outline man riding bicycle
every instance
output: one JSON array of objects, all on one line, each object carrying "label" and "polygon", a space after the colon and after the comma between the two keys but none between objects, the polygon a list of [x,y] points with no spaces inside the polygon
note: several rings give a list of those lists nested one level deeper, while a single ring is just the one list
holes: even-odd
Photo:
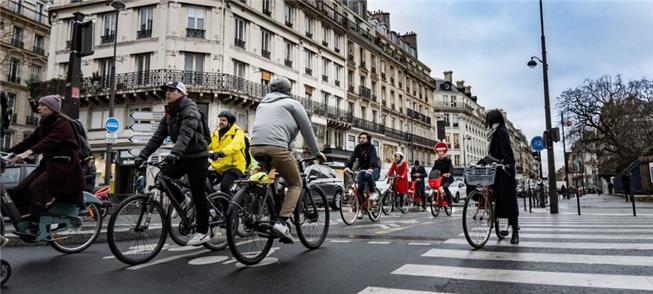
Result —
[{"label": "man riding bicycle", "polygon": [[325,156],[318,149],[317,140],[312,128],[310,120],[303,106],[290,96],[291,84],[286,78],[276,78],[270,84],[270,93],[266,94],[257,108],[251,143],[251,154],[265,154],[271,157],[271,162],[262,164],[272,164],[267,169],[275,168],[287,185],[287,191],[281,209],[280,216],[276,221],[272,229],[275,233],[281,237],[281,241],[287,243],[294,243],[287,220],[292,215],[299,198],[303,185],[296,159],[291,152],[291,144],[300,131],[313,156],[317,156],[325,162]]},{"label": "man riding bicycle", "polygon": [[[201,116],[195,103],[187,97],[186,85],[179,81],[171,81],[160,87],[165,91],[165,115],[161,120],[156,131],[135,161],[136,166],[141,166],[153,152],[157,150],[168,135],[174,144],[171,153],[163,159],[168,163],[159,170],[162,174],[171,178],[179,178],[187,173],[196,212],[196,231],[191,237],[187,244],[192,246],[201,244],[209,241],[208,227],[209,212],[205,195],[205,186],[208,170],[208,143],[203,134],[203,125],[201,121]],[[172,197],[180,197],[179,202],[183,201],[183,195],[168,195]]]},{"label": "man riding bicycle", "polygon": [[218,128],[213,132],[211,141],[207,149],[211,152],[211,165],[215,173],[211,183],[215,183],[220,182],[220,191],[227,194],[231,195],[231,190],[236,180],[242,178],[243,174],[246,170],[245,145],[245,136],[244,132],[236,123],[236,114],[228,109],[219,113],[219,121]]},{"label": "man riding bicycle", "polygon": [[346,165],[345,171],[351,172],[354,162],[358,160],[358,167],[360,171],[357,176],[359,203],[363,203],[363,198],[366,187],[369,192],[369,198],[372,200],[378,199],[378,195],[376,195],[374,174],[374,170],[379,168],[379,159],[375,148],[371,143],[371,136],[365,132],[361,132],[359,135],[359,143],[355,148]]},{"label": "man riding bicycle", "polygon": [[450,184],[453,183],[452,173],[453,167],[450,157],[449,159],[446,155],[448,149],[445,145],[440,147],[441,144],[437,144],[435,149],[438,159],[436,159],[432,168],[432,171],[438,170],[444,178],[442,182],[442,188],[445,192],[445,198],[448,203],[452,203],[453,198],[449,189]]}]

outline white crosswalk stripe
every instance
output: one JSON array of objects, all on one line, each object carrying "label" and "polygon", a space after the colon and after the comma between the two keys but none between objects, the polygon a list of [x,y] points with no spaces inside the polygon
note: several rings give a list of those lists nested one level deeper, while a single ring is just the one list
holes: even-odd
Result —
[{"label": "white crosswalk stripe", "polygon": [[439,279],[435,287],[417,286],[398,289],[390,285],[372,285],[358,293],[434,293],[438,291],[457,292],[451,288],[438,288],[438,285],[447,285],[446,280],[459,280],[468,286],[472,283],[481,287],[489,283],[499,291],[514,292],[517,288],[521,294],[531,287],[537,292],[547,288],[553,292],[594,293],[600,290],[621,292],[631,290],[653,291],[653,225],[653,219],[648,217],[618,217],[602,218],[599,222],[589,218],[576,220],[568,217],[555,216],[550,218],[545,217],[520,219],[520,243],[516,245],[510,244],[509,239],[499,241],[493,232],[485,247],[479,250],[472,250],[463,234],[448,240],[421,253],[420,258],[400,266],[392,272],[393,278],[418,279]]}]

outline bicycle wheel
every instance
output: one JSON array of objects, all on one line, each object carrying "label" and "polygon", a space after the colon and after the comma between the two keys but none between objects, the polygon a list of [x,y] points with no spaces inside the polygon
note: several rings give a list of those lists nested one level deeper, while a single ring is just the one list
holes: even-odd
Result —
[{"label": "bicycle wheel", "polygon": [[381,197],[382,205],[382,210],[383,214],[388,215],[389,215],[392,210],[393,206],[392,199],[392,193],[390,190],[386,190],[383,194],[382,199]]},{"label": "bicycle wheel", "polygon": [[436,194],[436,192],[433,192],[433,196],[431,198],[430,205],[430,209],[431,213],[434,217],[438,217],[440,212],[440,208],[438,204],[438,198],[439,198]]},{"label": "bicycle wheel", "polygon": [[453,212],[453,207],[451,202],[447,202],[447,205],[443,207],[443,209],[445,213],[447,216],[451,216]]},{"label": "bicycle wheel", "polygon": [[482,248],[488,240],[492,230],[493,224],[493,207],[491,201],[485,201],[489,198],[484,197],[483,192],[476,190],[469,195],[465,201],[463,209],[463,229],[465,237],[470,245],[475,248]]},{"label": "bicycle wheel", "polygon": [[[381,201],[378,197],[377,200],[371,201],[368,198],[368,215],[369,219],[373,222],[379,222],[382,216],[382,205]],[[380,195],[380,191],[376,188],[376,195]]]},{"label": "bicycle wheel", "polygon": [[406,214],[408,212],[409,204],[409,199],[406,198],[409,198],[405,195],[398,195],[397,197],[399,205],[398,206],[402,214]]},{"label": "bicycle wheel", "polygon": [[11,275],[11,266],[8,262],[4,260],[0,260],[0,285],[4,286],[7,281],[8,281]]},{"label": "bicycle wheel", "polygon": [[[266,223],[271,227],[273,221],[274,211],[273,213],[274,205],[271,200],[267,197],[265,188],[251,185],[243,188],[236,193],[229,207],[227,215],[227,237],[229,248],[233,256],[240,262],[247,265],[252,265],[261,261],[268,253],[274,240],[274,236],[268,230],[264,231],[262,225]],[[261,201],[262,196],[266,198]]]},{"label": "bicycle wheel", "polygon": [[182,246],[186,246],[192,235],[195,232],[194,225],[185,223],[180,215],[182,213],[186,213],[190,221],[194,221],[195,217],[194,207],[194,203],[190,202],[188,209],[192,211],[188,212],[180,212],[174,213],[176,210],[173,205],[169,205],[166,213],[167,223],[170,224],[169,230],[169,234],[171,238],[177,245]]},{"label": "bicycle wheel", "polygon": [[[304,246],[309,249],[315,249],[321,246],[326,238],[328,231],[330,218],[329,209],[329,205],[326,197],[322,191],[317,189],[313,192],[306,189],[294,212],[294,221],[299,239]],[[308,197],[312,197],[312,201]]]},{"label": "bicycle wheel", "polygon": [[[99,236],[102,226],[102,217],[99,208],[94,203],[89,203],[85,208],[83,207],[79,209],[78,217],[71,220],[72,227],[62,231],[51,234],[52,241],[47,242],[56,250],[63,253],[75,253],[80,252],[91,246]],[[57,230],[53,226],[52,224],[51,229]]]},{"label": "bicycle wheel", "polygon": [[[499,240],[501,240],[508,236],[509,233],[508,228],[509,227],[508,223],[508,219],[504,218],[496,218],[494,223],[496,236],[497,236]],[[500,232],[505,232],[505,236]]]},{"label": "bicycle wheel", "polygon": [[349,188],[345,194],[341,199],[340,208],[341,206],[340,213],[341,217],[344,223],[348,225],[352,225],[356,221],[360,208],[360,206],[358,202],[358,198],[353,188]]},{"label": "bicycle wheel", "polygon": [[144,263],[155,257],[160,251],[164,245],[167,235],[167,227],[168,225],[164,210],[160,203],[145,195],[137,195],[125,199],[117,208],[110,218],[107,230],[107,237],[109,246],[112,252],[117,259],[124,263],[132,265]]},{"label": "bicycle wheel", "polygon": [[209,208],[209,219],[211,239],[207,242],[203,244],[206,248],[214,251],[226,248],[228,244],[227,240],[226,223],[226,213],[230,199],[230,195],[221,192],[217,192],[207,196]]}]

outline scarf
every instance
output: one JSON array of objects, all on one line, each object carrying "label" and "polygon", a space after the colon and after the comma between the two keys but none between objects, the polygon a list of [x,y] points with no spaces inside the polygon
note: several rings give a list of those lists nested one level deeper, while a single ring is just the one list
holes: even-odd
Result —
[{"label": "scarf", "polygon": [[219,132],[219,139],[221,140],[224,135],[231,129],[233,125],[228,125],[227,127],[219,129],[218,134]]},{"label": "scarf", "polygon": [[[489,144],[491,144],[493,138],[497,130],[500,125],[499,123],[495,123],[490,127],[492,128],[488,130],[487,135],[487,139]],[[488,152],[490,147],[488,144]]]},{"label": "scarf", "polygon": [[173,115],[178,107],[184,99],[186,99],[185,95],[176,101],[170,104],[166,104],[164,105],[165,113],[166,117],[169,118]]}]

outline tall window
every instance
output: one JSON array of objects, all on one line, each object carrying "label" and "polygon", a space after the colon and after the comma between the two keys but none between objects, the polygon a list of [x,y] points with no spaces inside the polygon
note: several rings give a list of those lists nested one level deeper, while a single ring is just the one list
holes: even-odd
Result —
[{"label": "tall window", "polygon": [[372,54],[371,57],[371,69],[374,73],[376,70],[376,56]]},{"label": "tall window", "polygon": [[322,42],[324,46],[328,46],[328,45],[330,41],[330,33],[331,35],[330,29],[323,24],[322,25],[322,30],[323,34],[322,38],[323,42]]},{"label": "tall window", "polygon": [[110,85],[109,83],[111,75],[111,66],[112,58],[103,58],[101,59],[97,59],[98,67],[99,70],[98,75],[100,85],[104,87],[108,87]]},{"label": "tall window", "polygon": [[[204,72],[204,63],[205,55],[201,53],[184,52],[185,56],[184,55],[185,60],[184,69],[185,69],[184,78],[185,81],[192,81],[191,83],[197,84],[201,84],[203,72]],[[148,59],[149,62],[149,56]]]},{"label": "tall window", "polygon": [[340,86],[340,82],[342,81],[342,76],[343,66],[334,63],[335,71],[335,82],[337,86]]},{"label": "tall window", "polygon": [[352,41],[348,41],[347,44],[348,60],[353,62],[354,60],[354,43]]},{"label": "tall window", "polygon": [[9,61],[9,81],[14,83],[18,83],[19,84],[21,82],[20,77],[20,60],[12,57]]},{"label": "tall window", "polygon": [[137,32],[138,38],[144,38],[151,37],[153,21],[153,7],[144,7],[139,9],[139,27]]},{"label": "tall window", "polygon": [[361,47],[360,49],[359,47],[360,61],[361,66],[365,67],[365,49]]},{"label": "tall window", "polygon": [[305,73],[309,75],[312,75],[313,63],[315,53],[311,52],[312,51],[305,50],[305,65],[306,69]]},{"label": "tall window", "polygon": [[321,102],[328,105],[328,104],[330,97],[331,94],[327,92],[322,91],[322,100]]},{"label": "tall window", "polygon": [[459,114],[452,114],[452,127],[457,127],[455,128],[459,127]]},{"label": "tall window", "polygon": [[204,7],[194,6],[187,6],[187,25],[186,32],[187,32],[186,36],[189,37],[200,38],[204,38],[205,28],[205,18],[206,10]]},{"label": "tall window", "polygon": [[112,37],[115,37],[116,13],[114,12],[110,12],[105,14],[104,13],[103,19],[104,27],[103,36],[110,37],[113,41]]},{"label": "tall window", "polygon": [[322,77],[323,81],[328,82],[329,72],[329,68],[330,62],[328,59],[324,58],[321,60],[323,61],[322,68]]},{"label": "tall window", "polygon": [[334,48],[336,52],[340,52],[341,44],[341,36],[339,34],[335,34],[334,32]]},{"label": "tall window", "polygon": [[243,19],[236,17],[235,20],[235,46],[243,48],[245,48],[246,40],[246,23]]},{"label": "tall window", "polygon": [[286,3],[284,6],[284,16],[285,24],[290,27],[292,27],[294,22],[294,17],[295,13],[294,12],[294,8],[289,5]]},{"label": "tall window", "polygon": [[442,98],[442,105],[446,107],[450,106],[449,105],[449,101],[448,97],[450,96],[446,95],[443,95]]},{"label": "tall window", "polygon": [[284,39],[284,56],[285,60],[284,61],[286,66],[292,67],[293,53],[293,48],[294,44],[289,41]]},{"label": "tall window", "polygon": [[40,81],[41,79],[42,66],[35,64],[31,64],[30,69],[30,79],[33,81]]},{"label": "tall window", "polygon": [[457,107],[457,97],[455,96],[451,96],[451,106],[453,107]]},{"label": "tall window", "polygon": [[272,36],[273,36],[271,32],[265,30],[261,30],[262,32],[262,36],[261,41],[262,39],[261,50],[262,56],[266,58],[270,59],[272,47]]},{"label": "tall window", "polygon": [[261,84],[266,85],[264,86],[269,86],[270,81],[272,76],[272,73],[266,70],[261,69]]},{"label": "tall window", "polygon": [[244,79],[245,77],[246,79],[246,74],[247,64],[234,59],[233,61],[234,67],[234,76],[236,76]]},{"label": "tall window", "polygon": [[138,83],[141,84],[145,84],[149,83],[150,77],[150,60],[151,54],[149,53],[145,53],[147,54],[139,54],[135,56],[136,62],[136,66],[138,77]]},{"label": "tall window", "polygon": [[33,51],[39,54],[43,55],[45,54],[44,45],[44,37],[40,35],[36,34],[35,33],[34,46]]},{"label": "tall window", "polygon": [[458,133],[454,133],[456,134],[453,134],[453,141],[454,149],[459,149],[460,147],[460,135]]},{"label": "tall window", "polygon": [[35,20],[38,22],[44,22],[44,4],[42,3],[37,3],[36,6],[36,11]]},{"label": "tall window", "polygon": [[314,31],[314,21],[311,17],[307,16],[305,18],[305,22],[306,36],[310,38],[312,38]]},{"label": "tall window", "polygon": [[272,8],[271,7],[271,0],[262,0],[262,9],[263,13],[269,16],[271,15]]}]

